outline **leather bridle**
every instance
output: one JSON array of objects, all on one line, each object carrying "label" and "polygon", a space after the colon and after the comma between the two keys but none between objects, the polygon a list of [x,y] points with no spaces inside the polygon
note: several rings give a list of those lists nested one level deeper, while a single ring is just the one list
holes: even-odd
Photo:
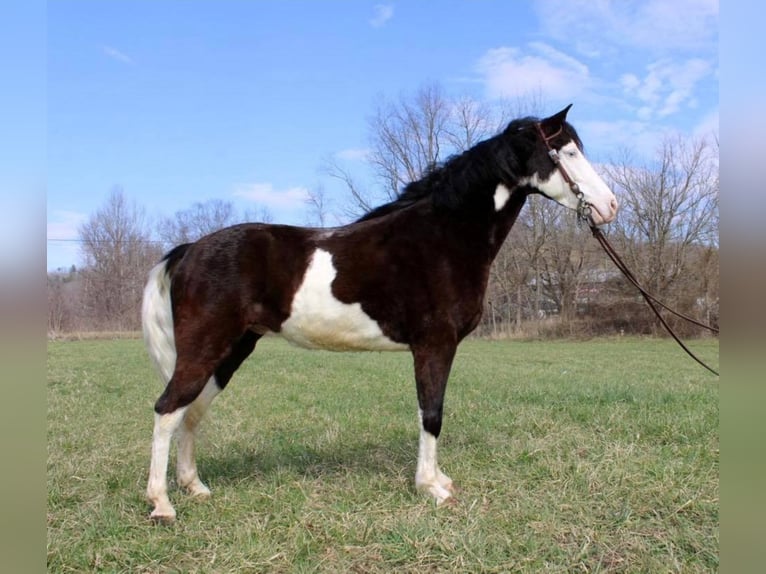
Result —
[{"label": "leather bridle", "polygon": [[576,210],[578,221],[587,223],[591,227],[594,225],[592,219],[592,207],[585,199],[584,194],[577,183],[572,179],[562,164],[557,150],[551,146],[550,141],[563,132],[563,125],[552,135],[546,136],[539,121],[535,125],[539,135],[546,147],[549,156],[563,178],[569,186],[571,190],[578,200],[578,204]]},{"label": "leather bridle", "polygon": [[587,223],[593,235],[609,257],[630,283],[636,287],[655,314],[660,322],[673,338],[692,359],[717,376],[720,374],[696,356],[681,340],[662,315],[657,307],[661,307],[676,316],[719,335],[719,329],[705,324],[690,317],[674,310],[662,302],[644,288],[639,282],[592,219],[592,207],[585,197],[579,186],[570,176],[561,162],[558,151],[551,146],[550,141],[563,132],[563,125],[552,135],[546,136],[540,123],[538,121],[535,125],[539,135],[546,147],[548,154],[555,166],[578,200],[578,204],[576,208],[578,222]]}]

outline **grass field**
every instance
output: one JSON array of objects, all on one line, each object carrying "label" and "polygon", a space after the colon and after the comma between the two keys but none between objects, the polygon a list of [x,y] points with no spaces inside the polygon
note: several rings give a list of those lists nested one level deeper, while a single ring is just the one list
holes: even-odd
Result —
[{"label": "grass field", "polygon": [[[190,499],[170,484],[179,520],[172,527],[152,524],[143,495],[148,471],[153,404],[162,389],[139,340],[50,342],[48,347],[47,412],[47,559],[50,572],[713,572],[718,569],[718,380],[684,356],[672,341],[628,338],[579,342],[465,342],[460,348],[448,387],[439,463],[460,489],[457,505],[438,508],[413,489],[418,433],[415,391],[410,354],[335,354],[303,351],[276,340],[264,340],[213,406],[201,432],[198,450],[199,472],[214,494],[207,502]],[[693,341],[692,346],[717,366],[718,341]]]}]

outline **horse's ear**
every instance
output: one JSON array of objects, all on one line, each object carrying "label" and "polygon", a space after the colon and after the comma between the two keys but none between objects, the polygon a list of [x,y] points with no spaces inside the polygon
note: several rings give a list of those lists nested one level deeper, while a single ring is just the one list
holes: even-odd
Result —
[{"label": "horse's ear", "polygon": [[569,110],[573,104],[568,104],[564,109],[557,113],[541,121],[543,126],[555,129],[559,128],[563,124],[566,119],[567,114]]}]

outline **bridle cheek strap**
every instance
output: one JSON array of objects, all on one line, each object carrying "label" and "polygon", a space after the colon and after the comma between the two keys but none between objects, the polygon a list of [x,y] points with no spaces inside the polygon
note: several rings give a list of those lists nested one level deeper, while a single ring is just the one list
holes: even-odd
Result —
[{"label": "bridle cheek strap", "polygon": [[557,131],[550,136],[546,136],[542,128],[541,123],[537,122],[535,126],[541,139],[545,145],[549,156],[557,169],[577,199],[578,203],[576,210],[578,221],[586,223],[590,226],[594,226],[591,215],[592,210],[591,205],[584,199],[584,194],[577,183],[570,176],[562,164],[557,150],[551,146],[550,141],[563,132],[563,126]]}]

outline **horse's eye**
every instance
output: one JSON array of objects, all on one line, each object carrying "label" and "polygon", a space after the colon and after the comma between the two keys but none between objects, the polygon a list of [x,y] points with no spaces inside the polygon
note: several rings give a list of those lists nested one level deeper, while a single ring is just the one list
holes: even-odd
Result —
[{"label": "horse's eye", "polygon": [[577,155],[577,150],[566,150],[565,153],[566,156],[571,158],[575,158]]}]

